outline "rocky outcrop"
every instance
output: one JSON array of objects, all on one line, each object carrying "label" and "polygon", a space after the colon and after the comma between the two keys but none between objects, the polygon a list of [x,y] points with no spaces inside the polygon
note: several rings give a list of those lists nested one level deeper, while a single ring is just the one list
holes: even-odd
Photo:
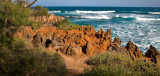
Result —
[{"label": "rocky outcrop", "polygon": [[[81,26],[81,30],[77,29],[71,30],[57,30],[56,27],[48,26],[44,26],[42,27],[38,28],[40,29],[33,30],[29,27],[25,27],[20,31],[15,34],[15,37],[24,37],[29,40],[28,41],[32,42],[35,47],[43,46],[47,48],[56,48],[58,52],[59,51],[69,56],[79,57],[84,54],[90,56],[94,56],[92,55],[97,54],[107,50],[110,46],[108,46],[112,44],[112,35],[111,30],[108,29],[106,32],[102,29],[97,32],[95,30],[93,27],[83,26]],[[119,45],[120,43],[118,42],[118,46]]]},{"label": "rocky outcrop", "polygon": [[139,50],[137,46],[132,43],[134,42],[129,41],[126,46],[125,48],[126,48],[130,56],[135,60],[143,57],[142,51]]},{"label": "rocky outcrop", "polygon": [[36,22],[42,22],[44,24],[49,25],[53,25],[57,22],[64,19],[64,17],[58,16],[53,15],[55,14],[50,14],[47,16],[33,17],[29,19]]},{"label": "rocky outcrop", "polygon": [[[70,56],[77,57],[81,57],[85,55],[90,56],[94,56],[92,55],[97,54],[106,51],[112,51],[123,52],[127,53],[131,56],[133,60],[135,60],[143,58],[147,60],[151,60],[156,63],[159,63],[160,59],[160,55],[156,49],[152,46],[150,46],[150,48],[144,56],[141,51],[138,48],[133,42],[129,41],[125,47],[121,47],[121,42],[120,38],[114,38],[114,40],[112,43],[112,33],[110,29],[106,30],[108,31],[103,31],[103,29],[98,30],[98,32],[96,32],[94,28],[89,26],[81,26],[81,29],[65,30],[57,30],[56,27],[50,26],[43,26],[38,29],[34,30],[33,31],[31,27],[25,27],[18,31],[14,36],[15,37],[23,37],[27,39],[27,41],[33,43],[34,46],[36,47],[40,47],[40,46],[50,49],[50,48],[67,55]],[[65,19],[62,17],[56,16],[52,14],[48,15],[50,16],[39,17],[36,19],[34,20],[36,21],[40,21],[44,23],[44,25],[47,24],[51,25],[60,20]]]}]

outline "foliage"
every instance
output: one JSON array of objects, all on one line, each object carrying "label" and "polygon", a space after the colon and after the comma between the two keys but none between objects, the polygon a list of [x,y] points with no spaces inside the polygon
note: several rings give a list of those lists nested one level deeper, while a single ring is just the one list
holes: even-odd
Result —
[{"label": "foliage", "polygon": [[33,10],[32,15],[35,16],[47,16],[48,14],[48,8],[44,8],[41,6],[36,6]]},{"label": "foliage", "polygon": [[88,60],[88,63],[94,66],[91,70],[85,70],[85,74],[81,75],[84,76],[144,76],[142,75],[147,76],[159,76],[160,74],[160,68],[157,68],[157,65],[151,62],[144,62],[143,60],[139,60],[133,61],[128,55],[124,53],[112,52],[107,52],[100,54],[92,57],[92,58]]},{"label": "foliage", "polygon": [[63,20],[62,20],[58,22],[57,22],[52,26],[56,26],[59,30],[68,30],[79,29],[80,31],[81,27],[81,26],[77,24],[70,24],[72,23],[68,20],[70,19],[65,19]]},{"label": "foliage", "polygon": [[0,5],[0,40],[1,38],[0,42],[4,43],[5,42],[11,42],[9,41],[13,40],[13,35],[20,26],[30,25],[28,24],[30,24],[30,20],[29,22],[28,18],[30,15],[30,10],[29,8],[25,8],[23,5],[19,4],[15,4],[11,1],[13,0],[3,0],[3,1],[1,0]]},{"label": "foliage", "polygon": [[0,15],[1,13],[0,17],[3,21],[2,20],[3,24],[2,23],[3,27],[7,27],[8,29],[9,26],[13,26],[17,27],[29,24],[28,18],[30,15],[30,9],[28,8],[26,8],[22,5],[17,5],[15,4],[11,1],[6,0],[0,4],[1,8],[0,6]]},{"label": "foliage", "polygon": [[23,39],[18,38],[20,39],[16,39],[10,44],[11,45],[5,46],[0,43],[0,76],[33,76],[65,76],[67,74],[67,70],[62,58],[56,53],[54,54],[48,53],[45,51],[41,49],[37,48],[33,49],[29,49],[24,46],[30,45]]}]

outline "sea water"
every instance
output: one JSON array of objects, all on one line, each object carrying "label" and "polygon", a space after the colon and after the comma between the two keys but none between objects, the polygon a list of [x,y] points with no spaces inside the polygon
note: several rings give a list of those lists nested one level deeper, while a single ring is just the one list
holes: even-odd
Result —
[{"label": "sea water", "polygon": [[111,29],[113,34],[112,37],[118,37],[121,39],[123,48],[126,45],[128,41],[132,41],[138,46],[140,50],[144,53],[148,50],[150,45],[151,45],[155,46],[159,51],[160,49],[160,8],[146,7],[48,7],[49,9],[49,13],[54,13],[55,15],[62,16],[69,19],[71,22],[76,24],[83,25],[90,25],[94,26],[95,30],[97,31],[102,28],[105,32],[107,29]]}]

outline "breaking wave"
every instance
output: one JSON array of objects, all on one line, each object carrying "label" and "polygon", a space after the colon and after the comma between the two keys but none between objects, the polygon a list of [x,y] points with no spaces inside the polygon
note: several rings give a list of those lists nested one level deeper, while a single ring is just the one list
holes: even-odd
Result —
[{"label": "breaking wave", "polygon": [[61,13],[61,11],[50,11],[47,13]]},{"label": "breaking wave", "polygon": [[151,14],[160,14],[160,12],[148,12]]},{"label": "breaking wave", "polygon": [[99,14],[106,13],[113,13],[117,11],[84,11],[76,10],[76,13],[101,13]]}]

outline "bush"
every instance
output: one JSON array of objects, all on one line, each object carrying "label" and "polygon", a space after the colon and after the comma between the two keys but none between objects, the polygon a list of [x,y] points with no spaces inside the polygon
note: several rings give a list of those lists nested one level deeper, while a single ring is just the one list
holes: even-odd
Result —
[{"label": "bush", "polygon": [[48,14],[48,8],[44,8],[41,6],[36,6],[33,10],[32,15],[35,16],[47,16]]},{"label": "bush", "polygon": [[153,76],[154,75],[159,76],[160,74],[160,68],[157,68],[157,65],[151,62],[145,62],[142,60],[133,61],[128,55],[124,53],[110,52],[107,52],[100,54],[92,57],[92,58],[88,60],[88,63],[94,66],[91,70],[85,70],[85,74],[81,75],[84,76],[129,76],[127,75],[132,76],[143,76],[141,75],[147,76],[151,76],[149,75]]},{"label": "bush", "polygon": [[70,19],[65,19],[57,22],[52,26],[56,26],[58,28],[56,29],[63,30],[68,30],[79,29],[80,31],[81,27],[81,26],[77,24],[70,24],[72,23],[68,20]]},{"label": "bush", "polygon": [[30,25],[28,24],[30,24],[30,20],[29,22],[28,17],[29,17],[31,12],[29,8],[25,8],[23,5],[19,4],[15,4],[11,1],[13,0],[1,0],[0,3],[0,40],[1,38],[0,42],[5,43],[3,42],[8,42],[12,40],[13,40],[13,35],[20,26]]},{"label": "bush", "polygon": [[10,46],[2,46],[2,44],[0,44],[0,76],[33,76],[65,76],[67,74],[67,70],[62,58],[56,53],[54,54],[48,53],[43,50],[38,48],[32,49],[25,48],[25,47],[27,44],[24,39],[17,39],[13,41]]}]

